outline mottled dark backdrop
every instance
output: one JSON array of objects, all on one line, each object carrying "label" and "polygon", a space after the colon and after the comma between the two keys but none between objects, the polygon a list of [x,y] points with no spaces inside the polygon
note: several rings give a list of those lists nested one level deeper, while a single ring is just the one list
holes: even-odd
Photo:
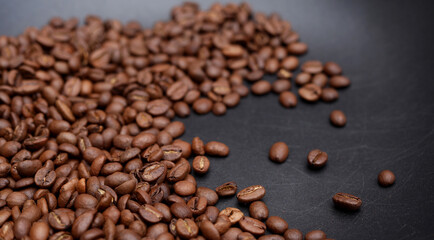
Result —
[{"label": "mottled dark backdrop", "polygon": [[[235,109],[231,110],[223,117],[193,115],[184,121],[188,130],[182,138],[189,141],[196,135],[206,140],[217,140],[225,142],[232,149],[228,158],[212,160],[211,172],[199,180],[199,184],[213,188],[224,182],[232,180],[237,182],[241,188],[255,184],[263,184],[267,190],[265,201],[269,206],[271,215],[279,215],[285,218],[291,227],[299,228],[304,232],[318,228],[327,232],[328,236],[338,239],[434,239],[434,206],[434,82],[433,76],[434,32],[433,1],[258,1],[250,1],[254,9],[268,13],[277,12],[292,23],[294,28],[300,33],[302,40],[309,44],[309,53],[301,60],[312,59],[337,61],[352,81],[351,87],[341,92],[338,102],[331,104],[299,104],[295,109],[287,110],[278,105],[277,96],[272,94],[262,97],[249,96]],[[182,1],[105,1],[101,0],[59,1],[9,1],[1,0],[0,5],[0,34],[18,34],[30,25],[41,26],[52,16],[72,17],[77,16],[82,19],[88,14],[95,14],[107,18],[117,18],[125,22],[134,19],[150,28],[155,21],[168,18],[170,8]],[[333,208],[331,198],[338,191],[353,193],[364,200],[362,211],[352,214],[339,212]],[[321,148],[329,153],[329,162],[325,169],[315,172],[306,169],[306,153],[313,148]],[[268,149],[274,141],[285,141],[290,147],[291,153],[288,161],[280,166],[267,160]],[[397,181],[393,187],[385,189],[378,186],[376,181],[377,173],[383,169],[390,169],[396,173]],[[333,128],[328,121],[328,115],[332,109],[340,109],[347,113],[348,125],[343,129]],[[217,207],[237,206],[236,199],[221,200]],[[211,1],[201,1],[204,8],[210,6]]]}]

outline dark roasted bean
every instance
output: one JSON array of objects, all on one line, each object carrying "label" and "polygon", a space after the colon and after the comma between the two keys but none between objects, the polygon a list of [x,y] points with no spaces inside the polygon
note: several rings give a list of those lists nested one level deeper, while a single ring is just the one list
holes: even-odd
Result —
[{"label": "dark roasted bean", "polygon": [[333,196],[333,201],[336,207],[345,210],[352,211],[356,211],[360,208],[362,204],[362,200],[359,198],[353,195],[346,193],[338,193]]},{"label": "dark roasted bean", "polygon": [[316,168],[320,168],[324,166],[327,162],[328,161],[328,157],[327,153],[322,151],[318,149],[313,149],[315,150],[310,151],[307,157],[307,160],[310,167]]},{"label": "dark roasted bean", "polygon": [[381,186],[386,187],[393,185],[395,181],[395,175],[392,171],[388,170],[384,170],[380,172],[378,176],[378,182]]}]

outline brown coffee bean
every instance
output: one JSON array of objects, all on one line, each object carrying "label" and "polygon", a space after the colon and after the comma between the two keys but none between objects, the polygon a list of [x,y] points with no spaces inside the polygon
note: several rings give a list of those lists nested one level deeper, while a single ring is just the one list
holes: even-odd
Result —
[{"label": "brown coffee bean", "polygon": [[264,187],[260,185],[253,185],[242,190],[237,194],[237,198],[240,203],[248,203],[259,200],[263,198],[266,192]]},{"label": "brown coffee bean", "polygon": [[267,229],[273,233],[279,234],[283,234],[288,228],[288,223],[283,219],[277,216],[270,216],[266,221],[266,223]]},{"label": "brown coffee bean", "polygon": [[330,115],[330,121],[334,126],[338,127],[342,127],[346,125],[347,120],[345,115],[342,111],[338,110],[333,110]]},{"label": "brown coffee bean", "polygon": [[312,79],[312,75],[310,73],[302,72],[300,73],[299,73],[295,79],[295,83],[298,85],[302,86],[308,84]]},{"label": "brown coffee bean", "polygon": [[328,79],[328,78],[325,74],[321,73],[317,73],[319,74],[315,74],[312,78],[312,83],[317,85],[321,87],[322,88],[323,88],[327,85]]},{"label": "brown coffee bean", "polygon": [[334,75],[338,75],[342,74],[342,69],[337,63],[333,62],[326,62],[324,65],[324,72],[328,75],[332,76]]},{"label": "brown coffee bean", "polygon": [[192,163],[192,167],[195,172],[200,174],[204,174],[209,171],[208,170],[210,166],[210,162],[206,156],[196,156],[193,161]]},{"label": "brown coffee bean", "polygon": [[302,64],[301,69],[304,72],[312,74],[316,74],[322,72],[323,68],[323,66],[321,62],[316,60],[312,60],[310,61],[306,61],[306,62]]},{"label": "brown coffee bean", "polygon": [[275,81],[274,81],[272,85],[272,90],[276,93],[281,93],[285,91],[288,91],[291,87],[291,82],[285,79],[279,79]]},{"label": "brown coffee bean", "polygon": [[238,235],[243,232],[242,231],[242,230],[238,228],[233,227],[231,228],[222,235],[221,238],[223,240],[237,240]]},{"label": "brown coffee bean", "polygon": [[280,93],[279,97],[279,101],[282,106],[287,108],[291,108],[296,106],[298,101],[297,102],[297,98],[294,93],[287,91],[283,91],[285,92]]},{"label": "brown coffee bean", "polygon": [[235,195],[237,190],[237,186],[235,182],[227,182],[217,187],[215,190],[218,195],[218,196],[223,197],[231,196]]},{"label": "brown coffee bean", "polygon": [[279,67],[279,60],[276,58],[268,58],[265,62],[265,66],[264,68],[267,73],[273,73],[277,72],[277,71]]},{"label": "brown coffee bean", "polygon": [[150,114],[143,112],[139,112],[136,116],[136,118],[135,119],[138,126],[145,129],[151,127],[153,122],[153,118]]},{"label": "brown coffee bean", "polygon": [[312,231],[311,231],[307,233],[306,232],[305,239],[308,240],[325,240],[327,238],[325,233],[323,231],[319,230],[314,230]]},{"label": "brown coffee bean", "polygon": [[181,157],[185,158],[189,158],[191,154],[192,150],[191,144],[187,142],[180,139],[176,139],[172,144],[176,146],[177,146],[181,147],[182,151],[182,153]]},{"label": "brown coffee bean", "polygon": [[219,199],[217,193],[213,190],[209,188],[203,187],[198,187],[196,191],[196,195],[195,196],[199,197],[203,197],[207,199],[207,202],[209,206],[211,206],[215,205],[218,201]]},{"label": "brown coffee bean", "polygon": [[174,138],[180,137],[185,131],[185,125],[181,122],[177,121],[173,121],[166,126],[164,130],[166,131]]},{"label": "brown coffee bean", "polygon": [[355,196],[347,193],[338,193],[333,196],[333,201],[336,207],[340,209],[351,211],[356,211],[360,208],[362,204],[362,200],[358,197]]},{"label": "brown coffee bean", "polygon": [[298,90],[298,92],[301,98],[307,101],[312,102],[318,101],[322,93],[322,90],[319,86],[315,84],[310,83],[303,86],[303,87]]},{"label": "brown coffee bean", "polygon": [[329,85],[334,88],[344,88],[349,86],[351,82],[350,81],[347,77],[343,76],[334,76],[330,78],[330,80]]},{"label": "brown coffee bean", "polygon": [[261,80],[256,82],[251,86],[251,90],[253,94],[258,95],[264,95],[270,92],[272,88],[271,84],[267,81],[263,80]]},{"label": "brown coffee bean", "polygon": [[288,231],[287,229],[283,235],[285,239],[286,240],[303,240],[303,234],[297,229],[288,229]]},{"label": "brown coffee bean", "polygon": [[194,100],[193,106],[193,110],[198,114],[204,114],[209,113],[212,109],[213,104],[211,100],[207,98],[200,98],[195,101]]},{"label": "brown coffee bean", "polygon": [[182,148],[178,146],[174,145],[164,145],[166,146],[162,146],[161,149],[163,152],[163,159],[165,160],[174,161],[178,159],[182,156]]},{"label": "brown coffee bean", "polygon": [[147,222],[151,223],[156,223],[162,220],[163,216],[161,212],[151,205],[147,204],[144,204],[141,208],[140,206],[139,212],[140,216]]},{"label": "brown coffee bean", "polygon": [[197,155],[203,155],[205,154],[205,150],[203,141],[198,137],[194,137],[192,141],[192,145],[191,145],[193,153],[195,153]]},{"label": "brown coffee bean", "polygon": [[149,113],[154,116],[162,115],[167,112],[167,111],[169,108],[170,107],[166,101],[159,99],[155,100],[154,100],[148,103],[147,108],[148,113]]},{"label": "brown coffee bean", "polygon": [[393,185],[395,181],[395,176],[393,172],[389,170],[384,170],[380,172],[378,176],[378,182],[381,186],[386,187]]},{"label": "brown coffee bean", "polygon": [[264,202],[260,201],[254,201],[256,202],[252,202],[249,207],[249,213],[251,217],[257,219],[261,221],[265,220],[268,218],[269,212],[268,208]]},{"label": "brown coffee bean", "polygon": [[178,117],[184,118],[190,115],[190,108],[186,102],[179,101],[181,102],[176,102],[173,107],[173,108],[175,112]]},{"label": "brown coffee bean", "polygon": [[176,182],[173,187],[174,187],[175,194],[176,193],[182,196],[186,196],[194,194],[196,191],[196,187],[193,183],[186,181],[178,181],[180,182]]},{"label": "brown coffee bean", "polygon": [[233,45],[227,44],[222,50],[222,52],[225,56],[230,57],[240,57],[244,52],[244,50],[241,46],[237,45]]},{"label": "brown coffee bean", "polygon": [[93,220],[96,210],[88,210],[76,218],[73,224],[72,225],[71,231],[72,235],[76,238],[82,235],[90,226]]},{"label": "brown coffee bean", "polygon": [[244,232],[240,233],[237,237],[238,240],[252,240],[256,239],[254,235],[249,232]]},{"label": "brown coffee bean", "polygon": [[29,219],[21,217],[18,217],[14,222],[14,232],[15,236],[17,239],[21,239],[29,233],[31,226],[32,223],[31,222]]},{"label": "brown coffee bean", "polygon": [[218,102],[214,103],[212,110],[213,114],[217,116],[221,116],[225,114],[227,109],[225,104],[221,102]]},{"label": "brown coffee bean", "polygon": [[261,235],[265,233],[266,229],[266,225],[260,221],[253,218],[244,216],[239,222],[241,229],[254,235]]},{"label": "brown coffee bean", "polygon": [[231,207],[227,207],[229,208],[226,208],[219,213],[219,215],[223,215],[228,217],[230,222],[233,224],[235,224],[240,221],[243,217],[244,215],[242,211],[236,208]]},{"label": "brown coffee bean", "polygon": [[328,161],[328,157],[327,153],[322,151],[318,149],[313,149],[315,150],[310,151],[307,157],[307,160],[310,167],[316,168],[320,168],[324,166],[327,162]]},{"label": "brown coffee bean", "polygon": [[229,154],[229,147],[223,143],[215,141],[210,141],[212,142],[208,142],[205,146],[205,152],[210,155],[214,156],[225,157]]},{"label": "brown coffee bean", "polygon": [[46,167],[39,169],[36,173],[34,177],[35,184],[40,187],[45,188],[47,188],[53,185],[55,180],[56,180],[56,172],[53,170]]},{"label": "brown coffee bean", "polygon": [[206,221],[202,221],[199,226],[200,228],[201,233],[203,234],[206,239],[215,240],[216,240],[220,239],[220,235],[218,231],[212,222],[205,220]]},{"label": "brown coffee bean", "polygon": [[20,192],[13,192],[9,194],[6,199],[5,198],[7,204],[9,208],[11,208],[15,206],[22,207],[24,203],[28,198],[24,193]]},{"label": "brown coffee bean", "polygon": [[192,197],[187,203],[187,205],[190,209],[193,214],[195,215],[199,215],[204,213],[206,209],[207,205],[207,199],[203,197]]},{"label": "brown coffee bean", "polygon": [[31,239],[39,240],[43,240],[48,239],[50,231],[49,225],[45,222],[34,222],[31,227],[29,235]]},{"label": "brown coffee bean", "polygon": [[308,49],[308,45],[302,42],[295,42],[290,44],[289,44],[287,49],[289,53],[296,55],[301,55],[306,53]]},{"label": "brown coffee bean", "polygon": [[322,90],[321,99],[325,102],[332,102],[338,99],[339,95],[337,90],[333,88],[323,88]]},{"label": "brown coffee bean", "polygon": [[179,219],[177,220],[175,225],[176,227],[176,233],[181,237],[186,239],[190,239],[195,237],[198,235],[199,229],[199,228],[193,220],[186,218],[188,219]]},{"label": "brown coffee bean", "polygon": [[297,57],[293,56],[289,56],[282,59],[281,63],[281,67],[288,70],[295,70],[298,66],[299,65],[299,61]]},{"label": "brown coffee bean", "polygon": [[289,149],[285,142],[277,142],[273,144],[269,151],[269,158],[274,162],[281,163],[285,162],[289,154]]}]

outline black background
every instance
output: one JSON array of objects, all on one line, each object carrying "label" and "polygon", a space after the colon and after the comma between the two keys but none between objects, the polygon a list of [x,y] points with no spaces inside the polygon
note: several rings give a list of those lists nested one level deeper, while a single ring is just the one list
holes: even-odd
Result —
[{"label": "black background", "polygon": [[[433,1],[260,1],[250,2],[254,10],[270,13],[277,12],[292,23],[294,29],[300,33],[302,41],[309,43],[309,52],[300,60],[317,59],[323,61],[335,61],[343,67],[345,73],[352,81],[351,87],[340,92],[340,99],[332,104],[319,103],[313,104],[300,103],[295,109],[285,109],[278,104],[277,95],[271,94],[261,97],[250,96],[244,99],[238,107],[229,111],[224,117],[194,115],[182,121],[186,124],[187,131],[182,138],[189,141],[196,135],[207,141],[216,140],[224,142],[232,149],[229,157],[222,159],[211,159],[212,166],[210,172],[199,180],[200,185],[213,188],[227,181],[236,181],[241,188],[256,184],[263,184],[268,191],[264,200],[269,206],[271,215],[278,215],[287,220],[290,226],[306,232],[315,229],[323,229],[331,238],[342,239],[434,239],[434,233],[434,163],[434,83],[433,74],[434,34]],[[95,14],[105,18],[116,18],[125,21],[136,19],[148,28],[157,20],[168,19],[169,9],[181,1],[29,1],[0,1],[0,34],[17,35],[28,26],[42,26],[53,16],[71,17],[76,16],[82,19],[88,14]],[[340,212],[334,208],[330,198],[337,192],[349,192],[362,198],[363,204],[361,211],[352,214]],[[287,162],[279,165],[267,160],[268,148],[276,141],[284,141],[289,145],[291,153]],[[329,164],[320,171],[311,171],[306,166],[306,155],[312,148],[320,148],[329,154]],[[328,114],[335,109],[341,109],[347,114],[348,124],[343,130],[332,127],[328,121]],[[395,185],[389,188],[381,188],[376,184],[377,173],[384,169],[395,171],[397,178]],[[217,207],[238,206],[236,199],[221,200]],[[212,1],[202,1],[202,7],[209,7]]]}]

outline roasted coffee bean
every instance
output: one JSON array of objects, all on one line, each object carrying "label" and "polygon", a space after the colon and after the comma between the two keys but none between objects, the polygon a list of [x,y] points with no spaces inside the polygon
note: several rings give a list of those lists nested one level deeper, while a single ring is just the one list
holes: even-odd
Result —
[{"label": "roasted coffee bean", "polygon": [[140,206],[139,212],[140,216],[147,222],[151,223],[156,223],[162,220],[163,216],[163,214],[154,207],[152,205],[146,204],[141,207]]},{"label": "roasted coffee bean", "polygon": [[203,155],[205,154],[205,150],[203,141],[198,137],[194,137],[192,141],[192,146],[191,144],[192,150],[196,155]]},{"label": "roasted coffee bean", "polygon": [[227,182],[217,187],[216,190],[215,190],[218,195],[218,196],[223,197],[231,196],[235,195],[237,190],[237,186],[235,182]]},{"label": "roasted coffee bean", "polygon": [[178,146],[174,145],[166,145],[161,148],[161,149],[163,152],[163,159],[165,160],[174,161],[178,159],[182,156],[182,148]]},{"label": "roasted coffee bean", "polygon": [[285,162],[289,154],[289,149],[285,142],[275,142],[271,147],[269,151],[269,158],[274,162],[281,163]]},{"label": "roasted coffee bean", "polygon": [[326,75],[322,73],[317,73],[319,74],[315,74],[312,78],[312,83],[317,85],[321,87],[322,88],[323,88],[327,85],[328,79]]},{"label": "roasted coffee bean", "polygon": [[178,117],[184,118],[190,115],[190,108],[187,103],[180,101],[181,102],[176,102],[173,107],[173,108],[175,112]]},{"label": "roasted coffee bean", "polygon": [[278,79],[272,83],[272,88],[273,92],[277,93],[281,93],[285,91],[288,91],[291,87],[291,82],[285,79]]},{"label": "roasted coffee bean", "polygon": [[325,240],[327,237],[325,233],[323,231],[319,230],[314,230],[312,231],[311,231],[307,233],[306,232],[305,239],[308,240]]},{"label": "roasted coffee bean", "polygon": [[254,235],[252,233],[248,232],[243,232],[241,233],[237,236],[237,239],[240,240],[252,240],[256,239]]},{"label": "roasted coffee bean", "polygon": [[346,193],[338,193],[333,196],[333,201],[335,205],[337,208],[349,211],[356,211],[360,208],[362,204],[362,200],[360,198],[350,194]]},{"label": "roasted coffee bean", "polygon": [[306,62],[302,64],[301,69],[304,72],[312,74],[316,74],[322,72],[323,68],[323,66],[321,62],[316,60],[312,60],[310,61],[306,61]]},{"label": "roasted coffee bean", "polygon": [[346,125],[347,120],[345,115],[342,111],[338,110],[333,110],[330,115],[330,121],[334,126],[338,127],[342,127]]},{"label": "roasted coffee bean", "polygon": [[222,235],[221,238],[223,240],[237,240],[238,235],[243,232],[242,231],[242,230],[238,228],[233,227],[231,228]]},{"label": "roasted coffee bean", "polygon": [[339,75],[342,74],[342,69],[337,63],[333,62],[326,62],[324,65],[324,72],[329,75],[331,76],[335,75]]},{"label": "roasted coffee bean", "polygon": [[235,224],[239,222],[244,216],[243,212],[240,210],[236,208],[231,207],[227,207],[229,208],[226,208],[219,213],[219,215],[223,215],[227,217],[231,223],[231,224]]},{"label": "roasted coffee bean", "polygon": [[296,106],[298,101],[297,102],[297,98],[294,93],[287,91],[283,91],[285,92],[280,93],[279,97],[279,101],[281,105],[287,108],[291,108]]},{"label": "roasted coffee bean", "polygon": [[198,187],[196,191],[196,195],[195,196],[199,197],[203,197],[208,200],[207,201],[208,205],[211,206],[215,205],[218,201],[219,199],[217,193],[213,190],[209,188],[203,187]]},{"label": "roasted coffee bean", "polygon": [[311,82],[312,77],[311,74],[303,72],[302,72],[298,74],[295,79],[295,83],[298,85],[302,86],[308,84],[310,82]]},{"label": "roasted coffee bean", "polygon": [[194,215],[199,215],[205,212],[207,205],[207,199],[203,197],[192,197],[187,203],[187,205],[191,210]]},{"label": "roasted coffee bean", "polygon": [[298,90],[298,92],[301,98],[309,102],[313,102],[318,101],[322,93],[322,89],[317,85],[312,83],[310,83],[303,86],[303,87]]},{"label": "roasted coffee bean", "polygon": [[393,185],[395,181],[395,176],[393,172],[389,170],[384,170],[380,172],[378,176],[378,182],[381,186],[386,187]]},{"label": "roasted coffee bean", "polygon": [[210,162],[206,156],[196,156],[193,161],[192,163],[192,167],[195,172],[200,174],[204,174],[209,171],[208,170],[210,166]]},{"label": "roasted coffee bean", "polygon": [[264,95],[270,92],[272,88],[271,84],[267,81],[263,80],[261,80],[256,82],[251,86],[251,90],[253,94],[258,95]]},{"label": "roasted coffee bean", "polygon": [[344,88],[349,86],[351,82],[350,81],[347,77],[343,76],[334,76],[330,78],[330,80],[329,85],[334,88]]},{"label": "roasted coffee bean", "polygon": [[223,143],[215,141],[210,141],[212,142],[208,142],[205,146],[205,152],[210,155],[215,156],[224,157],[228,155],[229,154],[229,150],[228,146]]},{"label": "roasted coffee bean", "polygon": [[215,102],[213,106],[212,111],[214,115],[219,116],[224,115],[226,113],[227,109],[225,104],[221,102]]},{"label": "roasted coffee bean", "polygon": [[264,187],[260,185],[253,185],[242,190],[237,194],[237,198],[240,203],[248,203],[262,199],[264,197],[265,193],[266,192]]},{"label": "roasted coffee bean", "polygon": [[283,219],[277,216],[270,216],[266,221],[266,223],[267,229],[273,233],[279,234],[283,234],[288,228],[288,223]]},{"label": "roasted coffee bean", "polygon": [[206,98],[200,98],[195,101],[194,100],[193,106],[193,110],[198,114],[204,114],[209,113],[212,109],[213,103],[210,99]]},{"label": "roasted coffee bean", "polygon": [[266,225],[260,221],[253,218],[244,216],[239,222],[241,229],[254,235],[261,235],[265,233],[266,229]]},{"label": "roasted coffee bean", "polygon": [[212,222],[205,220],[206,221],[202,221],[199,226],[200,226],[200,230],[206,239],[215,240],[216,240],[220,239],[220,235],[218,231]]},{"label": "roasted coffee bean", "polygon": [[307,44],[306,44],[302,42],[295,42],[290,44],[289,44],[287,49],[289,53],[296,55],[301,55],[306,53],[308,49]]},{"label": "roasted coffee bean", "polygon": [[332,102],[338,99],[339,97],[338,91],[336,89],[332,88],[324,88],[323,90],[322,88],[321,99],[325,102]]},{"label": "roasted coffee bean", "polygon": [[303,234],[297,229],[290,229],[286,230],[284,234],[283,233],[283,237],[286,239],[284,240],[303,240]]},{"label": "roasted coffee bean", "polygon": [[54,184],[54,182],[56,179],[56,172],[53,170],[46,167],[39,169],[36,173],[34,177],[35,184],[40,187],[45,188],[47,188]]},{"label": "roasted coffee bean", "polygon": [[182,151],[182,153],[181,157],[185,158],[189,158],[191,154],[192,150],[191,144],[187,142],[180,139],[176,139],[172,144],[176,146],[177,146],[181,147]]},{"label": "roasted coffee bean", "polygon": [[184,181],[179,181],[174,184],[174,192],[182,196],[186,196],[194,194],[196,191],[196,186],[192,183],[188,181],[182,180]]},{"label": "roasted coffee bean", "polygon": [[322,151],[318,149],[313,149],[315,150],[310,151],[307,157],[307,159],[309,166],[315,168],[319,168],[324,167],[328,160],[328,156],[327,153]]},{"label": "roasted coffee bean", "polygon": [[268,208],[264,202],[260,201],[254,201],[256,202],[252,202],[249,207],[249,213],[251,217],[259,220],[262,221],[266,220],[268,218],[269,212]]}]

